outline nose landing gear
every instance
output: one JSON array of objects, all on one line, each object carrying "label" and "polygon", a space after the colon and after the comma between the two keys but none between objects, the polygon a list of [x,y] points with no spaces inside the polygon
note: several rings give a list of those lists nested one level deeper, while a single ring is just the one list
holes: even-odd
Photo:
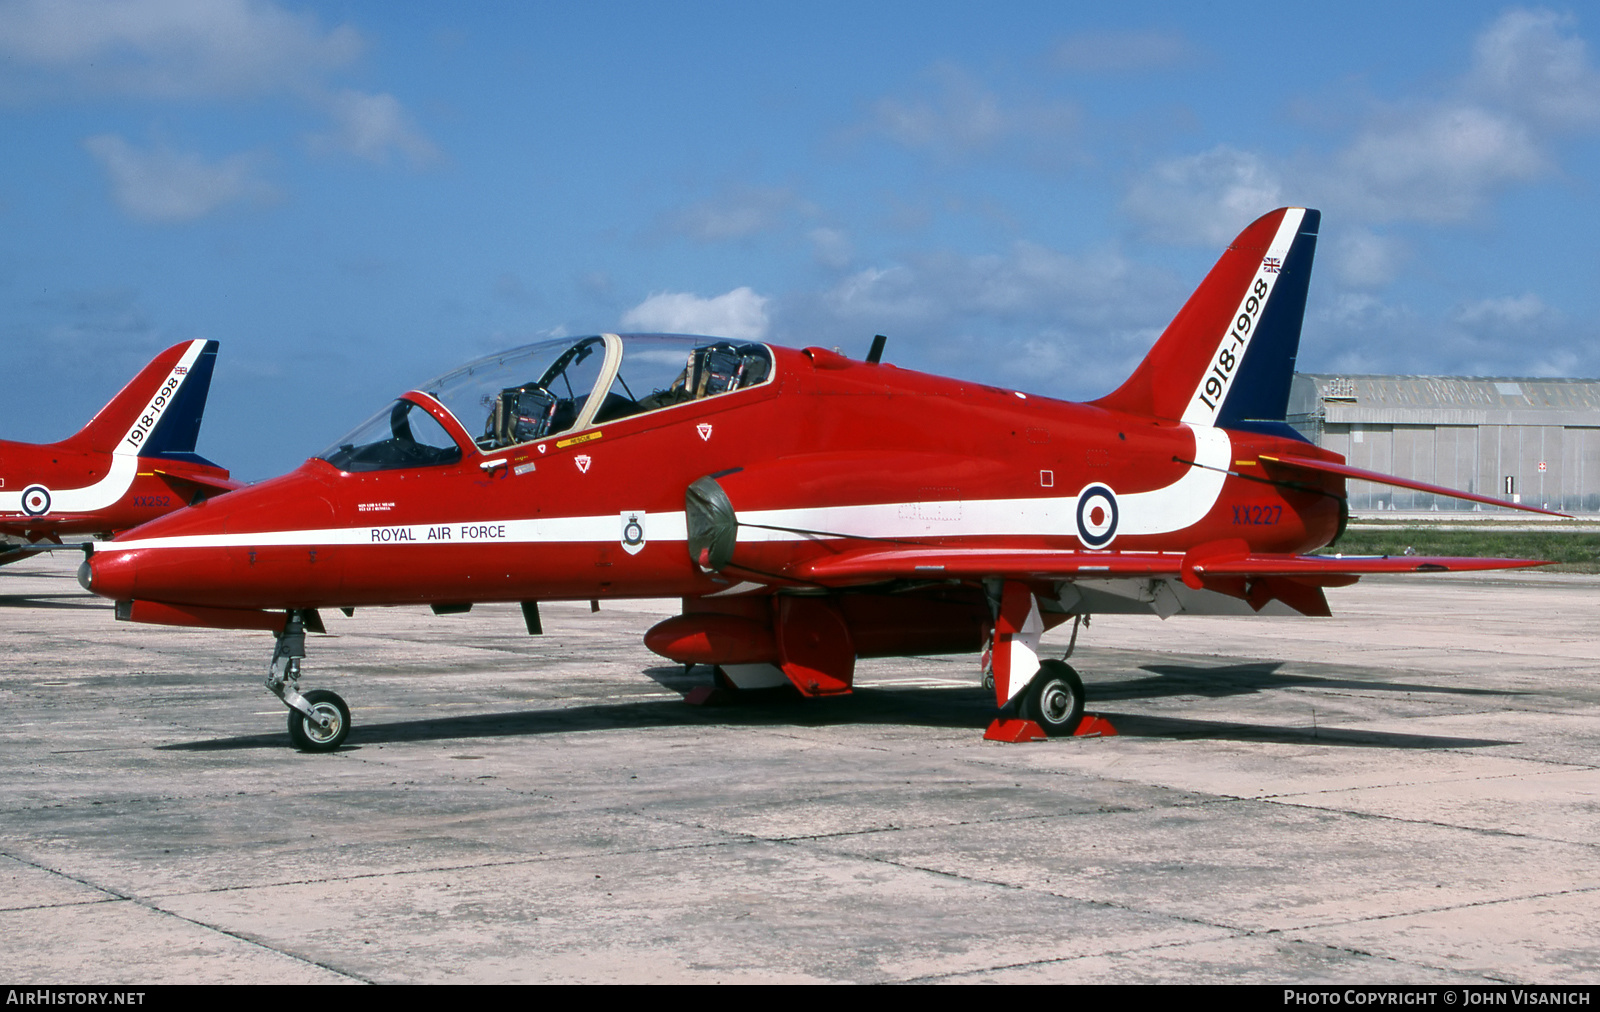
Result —
[{"label": "nose landing gear", "polygon": [[284,630],[277,635],[277,642],[265,686],[289,707],[288,729],[291,740],[302,751],[329,752],[338,748],[347,737],[350,726],[350,711],[344,700],[333,691],[317,689],[301,694],[298,690],[302,659],[305,655],[306,611],[290,609]]},{"label": "nose landing gear", "polygon": [[311,716],[292,709],[288,716],[288,731],[295,746],[303,751],[320,752],[334,750],[343,742],[348,733],[350,722],[349,709],[344,700],[331,690],[310,690],[301,697],[310,706]]}]

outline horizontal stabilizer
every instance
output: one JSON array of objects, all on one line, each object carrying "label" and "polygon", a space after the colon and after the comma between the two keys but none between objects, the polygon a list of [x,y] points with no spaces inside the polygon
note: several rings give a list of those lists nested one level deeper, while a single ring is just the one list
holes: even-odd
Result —
[{"label": "horizontal stabilizer", "polygon": [[1571,519],[1570,515],[1546,509],[1448,488],[1327,461],[1306,458],[1261,454],[1261,460],[1288,468],[1325,473],[1401,488],[1534,513]]},{"label": "horizontal stabilizer", "polygon": [[231,479],[228,471],[214,466],[185,468],[170,466],[151,467],[151,472],[171,482],[179,482],[198,487],[209,495],[215,495],[245,487],[245,483]]}]

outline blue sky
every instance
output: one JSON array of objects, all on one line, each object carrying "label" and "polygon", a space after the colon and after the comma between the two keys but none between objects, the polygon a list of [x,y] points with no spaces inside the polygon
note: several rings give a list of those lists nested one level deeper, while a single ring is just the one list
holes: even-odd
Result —
[{"label": "blue sky", "polygon": [[874,333],[888,333],[890,361],[1078,400],[1111,390],[1132,368],[1232,236],[1259,214],[1288,203],[1322,208],[1323,229],[1299,363],[1307,371],[1600,376],[1596,187],[1600,158],[1600,18],[1581,8],[1456,4],[1237,5],[1028,3],[568,4],[289,3],[262,0],[0,1],[0,342],[11,379],[0,407],[0,436],[41,442],[69,435],[158,349],[197,336],[222,342],[200,450],[250,480],[292,469],[405,389],[470,357],[544,337],[621,329],[706,332],[864,353]]}]

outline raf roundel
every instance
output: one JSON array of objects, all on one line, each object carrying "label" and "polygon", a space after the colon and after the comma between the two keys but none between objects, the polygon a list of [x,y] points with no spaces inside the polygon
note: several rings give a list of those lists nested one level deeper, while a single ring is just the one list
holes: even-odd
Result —
[{"label": "raf roundel", "polygon": [[21,498],[21,505],[24,512],[30,516],[42,516],[50,511],[52,499],[49,489],[39,484],[34,484],[24,489]]},{"label": "raf roundel", "polygon": [[1079,494],[1076,509],[1076,523],[1078,535],[1085,546],[1092,548],[1103,548],[1110,544],[1116,535],[1119,517],[1119,509],[1114,492],[1107,485],[1095,483],[1085,487]]}]

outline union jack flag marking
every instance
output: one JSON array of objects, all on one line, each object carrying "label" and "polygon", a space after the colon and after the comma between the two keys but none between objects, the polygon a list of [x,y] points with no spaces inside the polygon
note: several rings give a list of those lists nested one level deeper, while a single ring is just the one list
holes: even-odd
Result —
[{"label": "union jack flag marking", "polygon": [[1281,270],[1282,263],[1280,258],[1272,257],[1265,257],[1263,261],[1262,269],[1264,273],[1277,273]]}]

